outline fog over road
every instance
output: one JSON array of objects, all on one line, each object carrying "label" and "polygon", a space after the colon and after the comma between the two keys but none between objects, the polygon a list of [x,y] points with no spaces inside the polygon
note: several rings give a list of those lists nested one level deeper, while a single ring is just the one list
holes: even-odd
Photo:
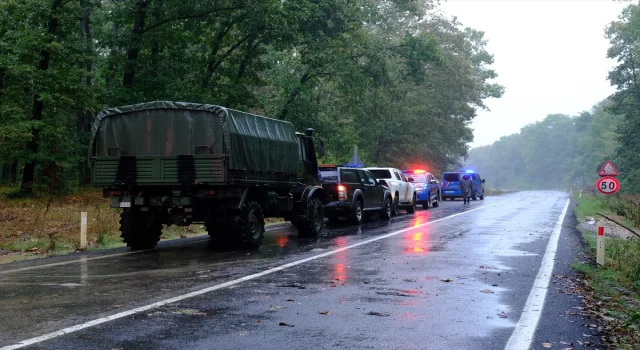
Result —
[{"label": "fog over road", "polygon": [[[556,301],[557,289],[547,284],[553,269],[566,269],[578,248],[567,195],[560,192],[522,192],[474,201],[469,205],[447,201],[438,208],[417,211],[415,215],[402,214],[388,222],[373,217],[360,227],[331,226],[317,239],[300,238],[288,224],[267,227],[264,246],[254,252],[213,246],[203,237],[162,244],[156,250],[132,253],[122,250],[55,258],[2,266],[0,272],[0,349],[24,348],[43,349],[298,349],[306,348],[391,349],[506,349],[542,348],[540,342],[583,336],[578,315],[569,320],[566,312],[580,302],[568,295]],[[556,256],[554,242],[559,242],[561,257]],[[542,309],[544,294],[550,295]]]}]

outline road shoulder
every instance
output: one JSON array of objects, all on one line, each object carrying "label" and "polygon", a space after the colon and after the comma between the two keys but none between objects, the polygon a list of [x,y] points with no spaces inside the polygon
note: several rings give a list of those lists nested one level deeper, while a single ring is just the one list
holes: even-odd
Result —
[{"label": "road shoulder", "polygon": [[604,348],[602,326],[598,321],[589,303],[591,291],[587,283],[576,269],[571,268],[571,264],[592,259],[585,252],[585,245],[581,233],[576,229],[577,223],[574,211],[575,203],[572,203],[563,223],[560,238],[558,245],[551,283],[545,302],[544,309],[531,345],[530,349],[592,349]]}]

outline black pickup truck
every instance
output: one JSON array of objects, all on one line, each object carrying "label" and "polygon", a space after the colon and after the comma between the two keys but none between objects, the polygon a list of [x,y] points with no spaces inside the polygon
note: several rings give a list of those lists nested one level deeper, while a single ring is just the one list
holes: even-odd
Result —
[{"label": "black pickup truck", "polygon": [[331,223],[337,222],[340,217],[345,217],[353,225],[359,225],[363,222],[365,213],[378,213],[383,220],[389,220],[391,216],[391,195],[387,186],[380,182],[368,171],[362,169],[342,167],[331,165],[321,165],[319,169],[322,186],[327,197],[324,207],[325,215]]}]

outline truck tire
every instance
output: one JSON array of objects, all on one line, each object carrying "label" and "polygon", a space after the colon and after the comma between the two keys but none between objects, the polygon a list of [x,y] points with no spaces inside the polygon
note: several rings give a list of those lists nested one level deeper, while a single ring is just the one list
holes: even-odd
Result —
[{"label": "truck tire", "polygon": [[250,248],[258,248],[262,243],[264,237],[265,227],[264,215],[259,204],[255,202],[248,202],[244,207],[243,213],[238,221],[239,231],[238,229],[239,236],[239,240],[244,244]]},{"label": "truck tire", "polygon": [[311,198],[308,203],[308,209],[311,214],[311,221],[306,221],[308,220],[298,222],[296,226],[298,231],[299,235],[303,237],[317,237],[321,232],[323,228],[324,220],[324,210],[322,202],[317,198]]},{"label": "truck tire", "polygon": [[348,220],[351,225],[361,225],[363,222],[364,218],[364,214],[362,200],[358,199],[355,204],[353,209],[349,214]]},{"label": "truck tire", "polygon": [[412,214],[415,213],[416,209],[416,199],[415,194],[412,199],[412,201],[410,205],[406,207],[406,210],[408,214]]},{"label": "truck tire", "polygon": [[388,197],[386,197],[383,202],[383,204],[382,208],[380,212],[380,218],[383,220],[390,220],[391,216],[391,199]]},{"label": "truck tire", "polygon": [[121,214],[120,225],[121,237],[126,245],[133,250],[140,250],[151,249],[155,247],[160,239],[162,232],[162,226],[159,221],[155,219],[153,213],[137,211],[132,208],[127,208]]}]

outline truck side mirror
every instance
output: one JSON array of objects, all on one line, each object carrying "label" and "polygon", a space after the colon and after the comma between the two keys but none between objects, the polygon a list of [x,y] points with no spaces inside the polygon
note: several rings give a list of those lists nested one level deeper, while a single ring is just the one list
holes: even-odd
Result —
[{"label": "truck side mirror", "polygon": [[325,155],[324,142],[323,140],[319,139],[318,142],[318,155],[319,157],[323,157]]},{"label": "truck side mirror", "polygon": [[482,179],[481,182],[484,183],[485,183],[485,179]]}]

